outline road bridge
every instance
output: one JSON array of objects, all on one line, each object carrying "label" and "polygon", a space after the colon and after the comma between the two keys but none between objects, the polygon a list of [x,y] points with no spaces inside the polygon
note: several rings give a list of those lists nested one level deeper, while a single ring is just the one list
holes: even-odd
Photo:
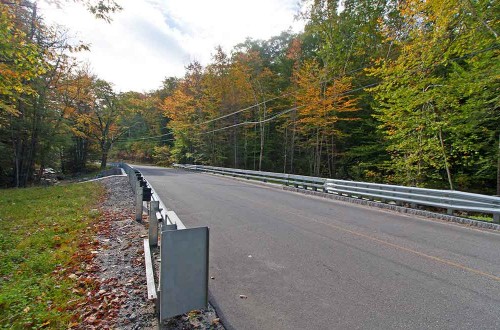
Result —
[{"label": "road bridge", "polygon": [[469,228],[456,224],[403,215],[382,210],[285,191],[275,186],[268,186],[206,174],[147,166],[134,166],[141,171],[169,209],[174,209],[187,227],[210,226],[210,279],[210,299],[228,329],[500,329],[500,233]]}]

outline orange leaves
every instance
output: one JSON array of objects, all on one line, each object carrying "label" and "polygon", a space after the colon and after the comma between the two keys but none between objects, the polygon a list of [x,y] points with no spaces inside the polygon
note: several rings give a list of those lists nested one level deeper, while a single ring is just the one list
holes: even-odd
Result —
[{"label": "orange leaves", "polygon": [[322,130],[324,135],[335,135],[333,128],[335,123],[340,120],[351,120],[356,119],[343,114],[350,112],[358,111],[357,100],[348,93],[352,88],[350,78],[344,77],[333,79],[326,79],[327,75],[325,71],[316,60],[308,60],[303,63],[302,67],[295,72],[295,82],[297,86],[297,91],[294,96],[297,104],[303,107],[299,109],[299,117],[298,122],[303,125],[300,129],[305,132],[311,130],[315,131],[318,129]]}]

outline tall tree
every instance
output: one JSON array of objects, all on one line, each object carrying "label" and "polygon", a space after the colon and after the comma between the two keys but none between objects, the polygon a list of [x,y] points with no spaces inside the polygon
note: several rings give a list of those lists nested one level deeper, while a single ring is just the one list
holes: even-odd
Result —
[{"label": "tall tree", "polygon": [[131,123],[124,125],[125,119],[129,114],[125,112],[125,108],[121,105],[120,97],[115,94],[110,84],[104,80],[96,79],[93,85],[93,93],[95,96],[92,106],[92,110],[87,119],[90,124],[91,128],[89,135],[100,147],[101,157],[101,167],[103,170],[106,166],[109,152],[115,141],[128,131],[136,123]]},{"label": "tall tree", "polygon": [[[376,69],[370,71],[383,82],[373,90],[379,103],[378,116],[390,144],[389,149],[393,159],[393,168],[396,181],[408,184],[425,185],[445,179],[450,189],[454,189],[460,175],[464,172],[473,172],[479,159],[475,151],[490,144],[489,149],[493,149],[491,136],[495,135],[477,118],[491,118],[497,132],[499,127],[498,116],[490,116],[498,110],[498,99],[494,92],[498,90],[498,81],[495,77],[498,68],[496,40],[497,23],[489,10],[499,5],[489,1],[478,2],[472,7],[469,1],[457,1],[431,0],[426,2],[408,1],[401,5],[400,10],[404,29],[396,32],[385,26],[387,39],[401,49],[399,56],[393,60],[381,58]],[[485,30],[484,23],[491,28]],[[471,93],[483,89],[479,94]]]}]

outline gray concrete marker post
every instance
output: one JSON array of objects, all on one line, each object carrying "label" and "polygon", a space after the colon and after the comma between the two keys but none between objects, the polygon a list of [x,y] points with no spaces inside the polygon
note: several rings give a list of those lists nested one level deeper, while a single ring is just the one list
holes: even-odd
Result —
[{"label": "gray concrete marker post", "polygon": [[142,221],[143,203],[143,191],[139,181],[137,180],[136,179],[135,185],[136,209],[136,221]]},{"label": "gray concrete marker post", "polygon": [[159,201],[150,201],[149,218],[149,245],[152,247],[157,247],[158,245],[158,219],[156,214],[159,210]]}]

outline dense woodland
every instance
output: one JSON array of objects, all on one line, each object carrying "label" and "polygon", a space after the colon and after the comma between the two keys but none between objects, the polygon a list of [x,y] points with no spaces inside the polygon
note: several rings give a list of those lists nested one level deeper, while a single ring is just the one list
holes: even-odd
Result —
[{"label": "dense woodland", "polygon": [[72,52],[89,50],[85,44],[73,44],[65,32],[45,25],[33,2],[2,1],[0,7],[0,180],[2,185],[22,187],[34,183],[47,166],[68,174],[81,172],[97,161],[105,168],[108,158],[168,165],[172,163],[192,163],[328,177],[500,194],[500,70],[498,34],[500,22],[500,2],[491,0],[409,0],[405,1],[373,0],[305,1],[298,17],[306,22],[303,34],[285,32],[268,40],[246,40],[227,53],[219,47],[213,51],[212,61],[204,66],[195,61],[188,65],[182,78],[168,77],[158,89],[147,93],[115,93],[111,84],[98,78],[90,69],[71,58]]}]

